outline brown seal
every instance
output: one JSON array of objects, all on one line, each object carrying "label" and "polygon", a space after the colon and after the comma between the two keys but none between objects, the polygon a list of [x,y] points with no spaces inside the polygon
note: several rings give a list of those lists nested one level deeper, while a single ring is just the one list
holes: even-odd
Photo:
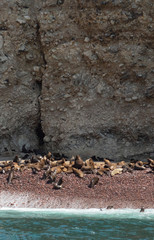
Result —
[{"label": "brown seal", "polygon": [[105,167],[110,168],[112,165],[113,164],[109,161],[111,160],[105,159],[104,158],[105,166]]},{"label": "brown seal", "polygon": [[81,169],[83,165],[83,161],[79,155],[77,155],[75,159],[75,162],[73,166],[74,168]]},{"label": "brown seal", "polygon": [[66,173],[70,174],[73,173],[73,169],[72,166],[69,166],[67,169]]},{"label": "brown seal", "polygon": [[[91,169],[94,169],[95,167],[94,161],[92,160],[92,158],[90,158],[85,161],[85,166],[90,167]],[[97,168],[97,167],[96,168]]]},{"label": "brown seal", "polygon": [[123,166],[122,165],[123,171],[122,170],[123,173],[127,172],[132,173],[133,172],[133,168],[132,170],[127,164]]},{"label": "brown seal", "polygon": [[140,212],[144,212],[145,208],[144,210],[144,207],[141,207]]},{"label": "brown seal", "polygon": [[83,165],[81,169],[83,171],[88,172],[86,171],[91,171],[92,174],[92,170],[90,166],[87,166]]},{"label": "brown seal", "polygon": [[20,161],[19,157],[17,156],[19,155],[16,155],[13,160],[13,162],[19,163]]},{"label": "brown seal", "polygon": [[62,167],[64,166],[55,166],[57,167],[52,167],[51,170],[51,172],[54,172],[56,170],[57,175],[58,174],[62,172]]},{"label": "brown seal", "polygon": [[10,184],[12,181],[14,177],[14,166],[12,166],[7,179],[8,184]]},{"label": "brown seal", "polygon": [[57,0],[57,5],[59,6],[63,4],[64,4],[64,0]]},{"label": "brown seal", "polygon": [[94,188],[94,186],[98,183],[99,179],[98,177],[94,177],[91,181],[88,187],[90,188]]},{"label": "brown seal", "polygon": [[150,164],[154,165],[154,160],[149,158],[146,160],[148,160],[148,164]]},{"label": "brown seal", "polygon": [[113,209],[113,206],[107,206],[106,210],[107,209]]},{"label": "brown seal", "polygon": [[62,160],[57,160],[57,164],[60,165],[65,163],[65,158],[60,159]]},{"label": "brown seal", "polygon": [[113,178],[114,175],[121,174],[122,174],[123,168],[117,168],[112,171],[110,172],[112,173],[110,173]]},{"label": "brown seal", "polygon": [[51,173],[51,171],[49,176],[48,174],[48,181],[47,182],[48,184],[51,183],[55,182],[56,178],[57,171],[55,169],[55,171]]},{"label": "brown seal", "polygon": [[84,174],[80,169],[72,168],[74,173],[79,177],[81,178],[84,177]]},{"label": "brown seal", "polygon": [[52,155],[51,151],[50,153],[49,151],[46,156],[47,159],[51,159]]},{"label": "brown seal", "polygon": [[144,170],[145,169],[144,165],[142,161],[139,161],[135,163],[134,170]]},{"label": "brown seal", "polygon": [[59,190],[57,189],[61,189],[62,188],[63,178],[61,177],[58,182],[53,184],[53,188]]},{"label": "brown seal", "polygon": [[102,169],[98,169],[100,170],[97,170],[97,174],[101,176],[105,173],[104,172]]},{"label": "brown seal", "polygon": [[37,172],[36,168],[32,167],[32,172],[33,174],[37,174]]}]

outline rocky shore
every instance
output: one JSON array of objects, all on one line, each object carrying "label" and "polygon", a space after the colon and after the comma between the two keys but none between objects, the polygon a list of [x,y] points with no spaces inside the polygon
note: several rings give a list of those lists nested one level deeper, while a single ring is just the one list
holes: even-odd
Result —
[{"label": "rocky shore", "polygon": [[[59,165],[58,160],[45,157],[44,165],[41,169],[37,168],[42,160],[40,159],[35,163],[31,163],[34,159],[29,160],[25,163],[27,161],[15,158],[13,161],[5,162],[5,168],[1,162],[0,187],[0,208],[5,207],[13,207],[58,208],[104,208],[111,206],[114,208],[154,208],[154,176],[153,171],[148,165],[141,170],[130,168],[133,171],[123,171],[119,174],[111,175],[112,171],[111,170],[113,165],[116,164],[116,170],[118,163],[111,163],[109,174],[104,173],[99,175],[99,170],[107,167],[105,161],[99,162],[100,163],[94,162],[94,169],[90,172],[82,171],[86,166],[84,161],[81,168],[77,164],[78,160],[65,161]],[[64,165],[68,164],[76,167],[77,170],[83,172],[83,176],[74,171],[63,171],[59,172],[51,167],[50,165],[57,161],[56,169],[60,167],[64,170]],[[13,171],[13,176],[9,183],[9,179],[11,171]],[[58,185],[55,184],[61,181],[59,188],[54,187]],[[47,171],[51,172],[49,176],[47,176]],[[16,169],[18,165],[20,169]],[[54,178],[54,173],[56,177]]]}]

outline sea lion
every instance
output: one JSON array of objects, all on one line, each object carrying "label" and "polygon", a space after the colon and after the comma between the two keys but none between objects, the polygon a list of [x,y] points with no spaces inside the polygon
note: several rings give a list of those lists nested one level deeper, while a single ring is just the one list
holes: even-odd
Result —
[{"label": "sea lion", "polygon": [[75,157],[73,155],[70,160],[69,160],[72,167],[75,163]]},{"label": "sea lion", "polygon": [[97,169],[99,168],[103,168],[105,166],[105,162],[95,162],[95,165]]},{"label": "sea lion", "polygon": [[79,177],[82,178],[84,177],[84,174],[80,169],[72,168],[74,173]]},{"label": "sea lion", "polygon": [[91,170],[91,167],[89,166],[82,166],[81,170],[86,172],[87,171]]},{"label": "sea lion", "polygon": [[145,168],[142,161],[139,161],[135,163],[134,170],[145,170]]},{"label": "sea lion", "polygon": [[39,161],[38,157],[37,159],[36,156],[33,155],[30,160],[32,164],[33,163],[38,163]]},{"label": "sea lion", "polygon": [[7,181],[9,185],[12,181],[14,177],[14,167],[11,167],[11,169],[8,176]]},{"label": "sea lion", "polygon": [[43,168],[38,164],[35,164],[31,167],[33,167],[37,170],[36,171],[40,172]]},{"label": "sea lion", "polygon": [[26,167],[23,163],[21,166],[20,164],[20,172],[22,172],[25,168],[26,170]]},{"label": "sea lion", "polygon": [[58,174],[62,172],[61,166],[56,166],[58,167],[53,167],[51,168],[51,172],[55,171],[55,169],[57,174]]},{"label": "sea lion", "polygon": [[57,160],[57,164],[60,165],[65,163],[65,158],[60,159],[62,160]]},{"label": "sea lion", "polygon": [[126,173],[127,172],[132,173],[133,171],[128,165],[128,164],[124,165],[122,167],[122,170],[123,168],[122,173]]},{"label": "sea lion", "polygon": [[44,171],[48,170],[49,166],[50,167],[49,163],[48,165],[44,165],[43,169],[41,170],[46,170]]},{"label": "sea lion", "polygon": [[106,210],[107,209],[113,209],[113,206],[107,206]]},{"label": "sea lion", "polygon": [[77,155],[75,159],[75,163],[74,163],[73,167],[77,169],[81,169],[83,165],[83,161],[79,155]]},{"label": "sea lion", "polygon": [[109,178],[111,176],[111,172],[108,170],[104,171],[104,172]]},{"label": "sea lion", "polygon": [[130,161],[130,163],[136,163],[138,160],[132,158]]},{"label": "sea lion", "polygon": [[46,156],[47,159],[50,159],[52,157],[52,153],[50,152],[48,152]]},{"label": "sea lion", "polygon": [[153,172],[154,170],[154,163],[153,165],[151,164],[148,166],[150,167]]},{"label": "sea lion", "polygon": [[100,169],[98,171],[97,169],[97,174],[101,176],[104,174],[104,171]]},{"label": "sea lion", "polygon": [[13,166],[15,171],[19,171],[20,170],[20,166],[17,164],[19,163],[13,162],[13,165],[11,166]]},{"label": "sea lion", "polygon": [[41,157],[41,161],[40,159],[38,163],[37,164],[37,165],[40,170],[43,169],[43,168],[46,163],[46,161],[47,159],[45,155],[42,159]]},{"label": "sea lion", "polygon": [[127,165],[132,169],[134,169],[135,165],[136,164],[131,162]]},{"label": "sea lion", "polygon": [[16,155],[13,160],[13,162],[19,163],[20,161],[19,157],[20,156]]},{"label": "sea lion", "polygon": [[111,160],[105,159],[104,158],[105,166],[104,167],[110,168],[112,165],[113,164],[109,161]]},{"label": "sea lion", "polygon": [[110,171],[110,169],[109,168],[101,167],[98,171],[97,169],[97,174],[102,175],[102,173],[106,174],[107,176],[111,176]]},{"label": "sea lion", "polygon": [[94,161],[99,161],[98,158],[99,157],[96,157],[95,155],[90,158]]},{"label": "sea lion", "polygon": [[51,167],[56,167],[58,165],[57,162],[58,161],[54,161],[50,162],[50,164]]},{"label": "sea lion", "polygon": [[118,174],[122,174],[123,168],[117,168],[112,171],[111,170],[111,175],[113,178],[113,176]]},{"label": "sea lion", "polygon": [[37,172],[36,168],[32,167],[32,172],[33,174],[37,174]]},{"label": "sea lion", "polygon": [[65,161],[63,164],[63,166],[67,168],[72,166],[70,162],[71,161]]},{"label": "sea lion", "polygon": [[146,160],[148,160],[148,164],[150,164],[154,165],[154,160],[149,158]]},{"label": "sea lion", "polygon": [[144,210],[144,207],[141,207],[140,212],[144,212],[145,208]]},{"label": "sea lion", "polygon": [[90,167],[92,169],[97,168],[97,164],[96,167],[92,158],[90,158],[85,161],[85,166]]},{"label": "sea lion", "polygon": [[56,169],[54,172],[50,173],[50,175],[48,177],[49,180],[47,182],[48,184],[51,183],[55,182],[56,178],[56,173],[57,175]]},{"label": "sea lion", "polygon": [[30,164],[31,162],[31,160],[30,159],[26,159],[25,162],[25,164]]},{"label": "sea lion", "polygon": [[57,5],[59,6],[63,4],[65,0],[57,0]]},{"label": "sea lion", "polygon": [[126,165],[126,162],[124,161],[120,161],[122,162],[118,162],[117,165],[118,167],[122,167]]},{"label": "sea lion", "polygon": [[152,171],[154,171],[154,160],[149,158],[148,160],[148,164]]},{"label": "sea lion", "polygon": [[65,174],[68,170],[65,166],[62,170]]},{"label": "sea lion", "polygon": [[62,188],[63,178],[61,177],[57,183],[54,183],[53,188],[56,189],[57,189],[57,190]]},{"label": "sea lion", "polygon": [[94,188],[94,186],[98,183],[99,179],[98,177],[94,177],[91,181],[88,187],[90,188]]},{"label": "sea lion", "polygon": [[3,169],[5,173],[11,171],[11,166],[6,166],[8,167],[4,167]]},{"label": "sea lion", "polygon": [[108,168],[113,171],[113,170],[117,169],[117,164],[115,163],[111,163],[111,166]]},{"label": "sea lion", "polygon": [[73,173],[73,168],[71,166],[67,168],[67,172],[65,173],[69,174]]},{"label": "sea lion", "polygon": [[47,170],[43,173],[42,180],[48,178],[50,176],[51,172],[51,168],[52,167],[48,166]]}]

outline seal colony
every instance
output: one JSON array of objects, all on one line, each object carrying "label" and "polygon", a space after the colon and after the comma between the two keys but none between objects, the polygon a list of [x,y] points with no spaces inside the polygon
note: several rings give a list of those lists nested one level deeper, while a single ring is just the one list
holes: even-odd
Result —
[{"label": "seal colony", "polygon": [[[80,202],[80,208],[85,208],[96,207],[101,208],[111,206],[114,208],[124,207],[147,208],[154,208],[154,160],[149,158],[146,162],[134,160],[127,162],[123,161],[115,162],[106,158],[99,162],[95,161],[94,157],[84,160],[78,155],[69,159],[63,155],[55,155],[49,152],[43,156],[38,155],[26,156],[26,159],[16,156],[10,161],[0,161],[0,178],[1,182],[0,189],[0,194],[6,191],[12,194],[17,193],[17,196],[24,193],[32,195],[28,201],[32,203],[37,198],[41,200],[35,206],[58,207],[74,207],[75,201]],[[15,206],[16,199],[12,203],[11,201],[9,206]],[[56,204],[60,201],[60,204]]]},{"label": "seal colony", "polygon": [[[112,162],[108,159],[104,159],[100,162],[95,162],[92,158],[86,159],[88,160],[83,161],[79,155],[73,157],[69,160],[65,157],[59,157],[57,158],[49,152],[42,157],[42,156],[33,155],[31,158],[25,160],[20,158],[16,155],[12,161],[5,161],[1,162],[0,167],[0,174],[8,173],[9,174],[7,178],[9,184],[12,183],[13,177],[14,179],[15,172],[19,171],[23,171],[27,169],[31,169],[33,174],[37,174],[38,172],[43,171],[42,181],[46,179],[47,183],[54,183],[58,174],[62,173],[65,174],[74,174],[80,178],[82,178],[88,174],[101,175],[105,174],[112,177],[118,174],[126,173],[127,172],[131,173],[135,170],[142,170],[149,169],[149,173],[154,174],[154,160],[149,158],[148,157],[147,162],[138,161],[136,160],[132,160],[129,162],[121,161],[116,163]],[[94,177],[93,183],[88,184],[92,187],[98,183],[98,177]]]}]

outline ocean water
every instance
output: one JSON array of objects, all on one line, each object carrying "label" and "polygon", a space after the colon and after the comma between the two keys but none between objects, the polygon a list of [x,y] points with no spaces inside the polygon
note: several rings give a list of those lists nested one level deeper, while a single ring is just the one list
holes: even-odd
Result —
[{"label": "ocean water", "polygon": [[140,213],[140,209],[113,209],[109,210],[103,209],[89,209],[85,210],[69,209],[24,209],[20,208],[16,209],[2,208],[0,211],[0,240],[28,240],[32,239],[37,240],[46,240],[69,239],[100,240],[98,239],[105,240],[115,239],[120,240],[130,240],[135,239],[142,240],[154,240],[154,209],[146,209],[145,212]]}]

